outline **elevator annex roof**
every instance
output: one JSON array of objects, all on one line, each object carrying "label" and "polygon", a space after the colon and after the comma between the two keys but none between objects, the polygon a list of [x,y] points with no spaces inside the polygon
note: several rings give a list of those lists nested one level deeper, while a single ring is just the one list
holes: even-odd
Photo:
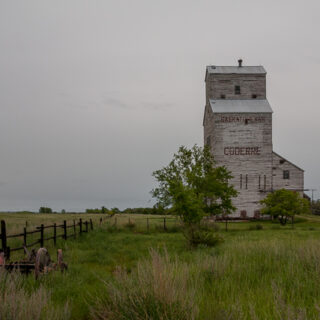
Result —
[{"label": "elevator annex roof", "polygon": [[210,99],[210,105],[213,113],[273,113],[272,109],[269,103],[266,99],[262,99],[240,100],[224,99],[214,100]]},{"label": "elevator annex roof", "polygon": [[212,74],[266,74],[266,71],[263,66],[207,66],[207,73]]}]

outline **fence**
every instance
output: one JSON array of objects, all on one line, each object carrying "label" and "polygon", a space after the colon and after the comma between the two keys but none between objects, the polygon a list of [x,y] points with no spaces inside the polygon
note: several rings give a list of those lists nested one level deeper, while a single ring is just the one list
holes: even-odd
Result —
[{"label": "fence", "polygon": [[[93,223],[92,219],[84,221],[80,218],[78,223],[73,219],[73,223],[68,225],[65,219],[62,224],[58,224],[46,225],[42,224],[34,230],[28,231],[26,227],[23,228],[23,232],[18,234],[8,235],[6,228],[6,222],[3,220],[1,220],[1,225],[0,238],[2,246],[1,247],[0,252],[4,252],[5,257],[9,260],[11,252],[22,250],[26,247],[26,248],[31,247],[39,243],[42,248],[45,241],[53,240],[54,245],[56,245],[57,239],[60,238],[66,240],[69,238],[76,238],[77,234],[87,233],[91,230],[93,230]],[[10,248],[8,245],[8,238],[23,238],[22,246]],[[28,235],[32,235],[34,234],[39,234],[39,238],[37,240],[30,243],[27,242]],[[50,236],[45,237],[45,230],[49,230],[53,230],[52,231]],[[103,219],[104,218],[100,218],[99,222],[102,223]],[[62,229],[62,234],[57,232]],[[71,233],[67,230],[71,229]]]},{"label": "fence", "polygon": [[136,224],[144,229],[146,227],[146,231],[150,231],[152,227],[156,228],[158,230],[168,231],[168,228],[171,224],[171,228],[173,226],[177,226],[178,222],[178,218],[176,217],[135,217],[134,213],[133,215],[127,214],[121,214],[119,215],[115,215],[113,221],[110,221],[110,225],[108,226],[112,226],[117,227],[117,226],[121,227],[121,226],[130,228],[130,226],[134,227]]}]

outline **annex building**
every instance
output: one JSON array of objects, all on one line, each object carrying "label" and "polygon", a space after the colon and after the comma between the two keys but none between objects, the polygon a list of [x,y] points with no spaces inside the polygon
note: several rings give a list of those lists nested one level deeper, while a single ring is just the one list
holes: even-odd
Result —
[{"label": "annex building", "polygon": [[209,145],[217,165],[224,166],[232,172],[233,178],[230,182],[239,193],[233,202],[237,209],[233,216],[250,217],[259,217],[261,206],[259,202],[271,191],[282,188],[293,190],[303,193],[304,185],[304,171],[294,164],[273,151],[272,138],[272,109],[266,97],[266,70],[261,66],[242,66],[242,60],[238,60],[238,66],[207,66],[205,78],[206,92],[206,103],[203,122],[204,130],[204,143]]}]

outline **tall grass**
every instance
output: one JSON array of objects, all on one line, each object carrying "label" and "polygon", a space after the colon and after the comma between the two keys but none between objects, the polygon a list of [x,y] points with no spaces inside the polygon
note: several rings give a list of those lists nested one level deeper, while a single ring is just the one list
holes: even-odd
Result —
[{"label": "tall grass", "polygon": [[115,274],[115,281],[107,283],[106,288],[107,292],[105,296],[98,301],[92,312],[94,319],[149,319],[160,320],[171,319],[182,320],[195,319],[198,313],[196,298],[197,291],[199,283],[190,275],[190,266],[176,259],[171,261],[166,251],[162,255],[151,249],[150,256],[150,260],[144,260],[138,263],[137,267],[130,275],[123,268],[119,268]]},{"label": "tall grass", "polygon": [[166,252],[162,253],[152,250],[149,259],[139,262],[136,269],[129,273],[120,268],[115,274],[115,280],[107,282],[105,295],[97,303],[92,312],[94,319],[130,319],[134,320],[151,319],[207,319],[285,319],[289,320],[300,319],[320,319],[320,252],[319,239],[310,239],[298,243],[293,239],[287,239],[280,242],[276,239],[267,241],[262,239],[251,243],[245,242],[233,242],[231,247],[222,253],[216,250],[197,250],[192,253],[193,259],[184,260],[175,256],[171,260]]},{"label": "tall grass", "polygon": [[64,308],[54,308],[50,303],[50,295],[47,289],[40,286],[39,288],[29,292],[23,287],[23,276],[17,273],[8,273],[4,270],[0,269],[0,320],[39,320],[43,319],[50,320],[70,319],[70,313],[66,304]]}]

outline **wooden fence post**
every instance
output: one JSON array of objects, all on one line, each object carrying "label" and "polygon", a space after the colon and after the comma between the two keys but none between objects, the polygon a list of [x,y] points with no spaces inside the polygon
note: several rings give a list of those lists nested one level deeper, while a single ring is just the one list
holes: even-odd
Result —
[{"label": "wooden fence post", "polygon": [[74,219],[73,222],[73,226],[74,234],[74,238],[76,238],[76,224]]},{"label": "wooden fence post", "polygon": [[24,229],[23,242],[24,246],[27,246],[27,234],[26,227],[24,227]]},{"label": "wooden fence post", "polygon": [[63,223],[64,235],[63,236],[64,240],[67,240],[67,224],[65,219]]},{"label": "wooden fence post", "polygon": [[44,246],[44,226],[45,225],[41,224],[40,231],[40,247],[43,248]]},{"label": "wooden fence post", "polygon": [[53,234],[54,239],[53,237],[54,242],[54,246],[56,246],[56,237],[57,235],[56,230],[57,232],[56,227],[56,223],[54,223],[54,236]]},{"label": "wooden fence post", "polygon": [[88,232],[88,221],[85,221],[86,231],[87,234]]},{"label": "wooden fence post", "polygon": [[93,223],[91,218],[90,220],[90,225],[92,231],[93,229]]},{"label": "wooden fence post", "polygon": [[6,228],[6,224],[4,220],[1,220],[1,235],[2,245],[2,249],[5,255],[6,257],[7,255],[7,245]]},{"label": "wooden fence post", "polygon": [[149,233],[149,218],[147,218],[147,230]]},{"label": "wooden fence post", "polygon": [[102,218],[100,218],[100,227],[102,223]]},{"label": "wooden fence post", "polygon": [[166,218],[165,217],[163,221],[163,225],[165,232],[167,230],[166,223]]},{"label": "wooden fence post", "polygon": [[80,217],[79,224],[79,230],[80,228],[79,232],[81,236],[82,233],[82,220]]}]

